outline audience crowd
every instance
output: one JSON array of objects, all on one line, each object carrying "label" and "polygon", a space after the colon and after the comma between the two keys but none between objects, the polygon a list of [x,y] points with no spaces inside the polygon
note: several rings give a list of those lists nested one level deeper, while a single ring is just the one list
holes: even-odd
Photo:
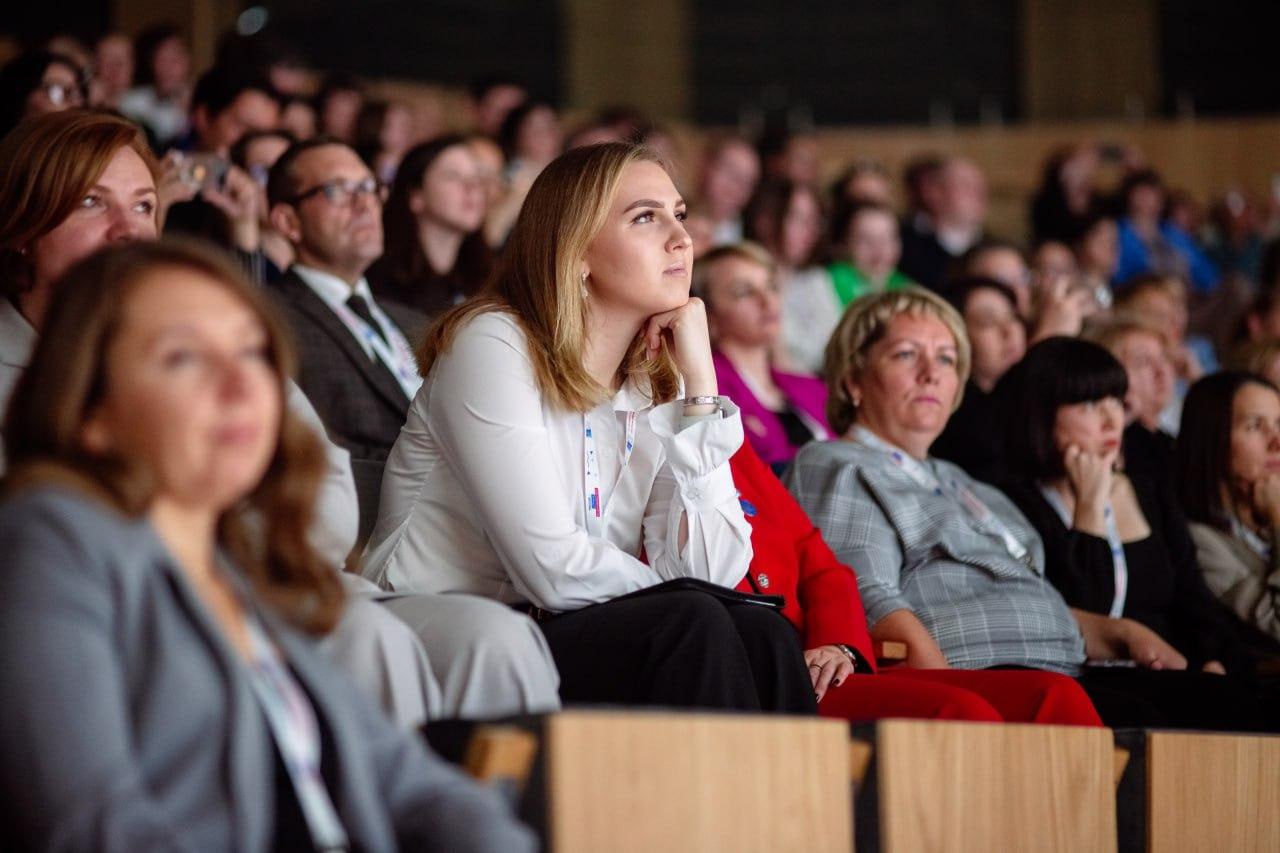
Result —
[{"label": "audience crowd", "polygon": [[[991,233],[986,175],[962,155],[918,156],[896,181],[878,162],[827,163],[809,134],[707,135],[700,156],[679,156],[671,133],[630,108],[608,109],[578,127],[508,77],[475,81],[470,128],[448,132],[340,74],[313,81],[291,48],[227,38],[213,67],[198,75],[181,31],[160,25],[132,40],[111,32],[91,47],[61,37],[0,68],[0,551],[0,690],[10,715],[0,734],[0,787],[12,803],[0,831],[20,846],[493,850],[532,849],[533,838],[495,793],[469,781],[427,748],[420,729],[598,703],[814,715],[857,721],[897,717],[1280,732],[1280,231],[1239,188],[1202,209],[1132,149],[1089,142],[1050,153],[1028,210],[1029,245]],[[906,644],[905,661],[876,659],[887,641]]]}]

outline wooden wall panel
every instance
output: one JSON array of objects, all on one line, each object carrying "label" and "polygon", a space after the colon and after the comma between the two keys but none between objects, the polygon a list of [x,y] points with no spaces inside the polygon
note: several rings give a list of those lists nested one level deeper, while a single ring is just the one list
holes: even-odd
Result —
[{"label": "wooden wall panel", "polygon": [[1280,851],[1280,737],[1252,737],[1162,732],[1152,732],[1147,739],[1148,840],[1150,853],[1181,853],[1185,851]]},{"label": "wooden wall panel", "polygon": [[1119,117],[1138,112],[1155,116],[1160,105],[1159,4],[1151,0],[1022,0],[1022,88],[1024,117],[1031,120],[1055,120],[1105,116]]},{"label": "wooden wall panel", "polygon": [[1029,850],[1066,852],[1115,850],[1116,838],[1113,740],[1110,730],[1076,727],[934,722],[898,720],[882,722],[875,728],[883,853],[927,853],[946,850],[956,853]]},{"label": "wooden wall panel", "polygon": [[780,851],[849,851],[852,847],[851,777],[848,726],[841,721],[720,714],[617,713],[580,711],[560,713],[547,720],[544,737],[551,849],[563,853],[627,853],[643,851],[725,853]]}]

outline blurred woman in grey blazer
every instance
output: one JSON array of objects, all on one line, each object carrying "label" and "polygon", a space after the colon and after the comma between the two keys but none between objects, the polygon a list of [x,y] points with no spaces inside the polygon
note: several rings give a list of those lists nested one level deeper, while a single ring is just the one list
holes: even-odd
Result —
[{"label": "blurred woman in grey blazer", "polygon": [[21,848],[245,850],[525,850],[533,838],[506,813],[499,799],[443,764],[391,723],[317,654],[309,637],[334,625],[344,603],[341,583],[308,544],[307,529],[324,463],[316,438],[283,405],[292,355],[265,301],[228,262],[183,243],[135,244],[99,253],[69,273],[52,304],[31,365],[18,384],[4,428],[11,469],[0,517],[0,696],[7,718],[0,730],[0,836]]}]

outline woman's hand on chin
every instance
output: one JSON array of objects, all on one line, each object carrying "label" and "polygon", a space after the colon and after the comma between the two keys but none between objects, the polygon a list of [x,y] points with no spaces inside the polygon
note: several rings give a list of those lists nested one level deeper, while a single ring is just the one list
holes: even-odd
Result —
[{"label": "woman's hand on chin", "polygon": [[1116,451],[1100,455],[1088,452],[1079,446],[1072,444],[1066,448],[1063,454],[1063,463],[1078,504],[1102,507],[1109,501],[1113,480],[1113,469],[1117,455]]},{"label": "woman's hand on chin", "polygon": [[642,330],[649,359],[655,359],[665,338],[677,368],[684,380],[686,397],[718,395],[718,388],[712,358],[705,306],[700,298],[692,297],[683,306],[650,317]]}]

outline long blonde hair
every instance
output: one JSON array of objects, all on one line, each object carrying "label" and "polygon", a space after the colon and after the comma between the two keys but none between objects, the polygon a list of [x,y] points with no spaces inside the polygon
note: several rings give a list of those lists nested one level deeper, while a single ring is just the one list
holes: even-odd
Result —
[{"label": "long blonde hair", "polygon": [[[610,392],[593,379],[585,368],[588,308],[579,271],[589,246],[604,226],[625,169],[635,162],[650,162],[667,168],[657,154],[646,148],[624,143],[606,143],[569,150],[547,166],[532,184],[499,263],[482,293],[445,314],[430,330],[418,353],[420,375],[427,377],[436,360],[448,350],[459,330],[478,315],[499,310],[513,315],[527,336],[529,353],[539,390],[559,407],[571,411],[587,411],[609,397]],[[647,360],[643,338],[638,336],[621,364],[620,373],[636,380],[658,404],[675,398],[678,388],[678,373],[665,344],[656,359]]]}]

